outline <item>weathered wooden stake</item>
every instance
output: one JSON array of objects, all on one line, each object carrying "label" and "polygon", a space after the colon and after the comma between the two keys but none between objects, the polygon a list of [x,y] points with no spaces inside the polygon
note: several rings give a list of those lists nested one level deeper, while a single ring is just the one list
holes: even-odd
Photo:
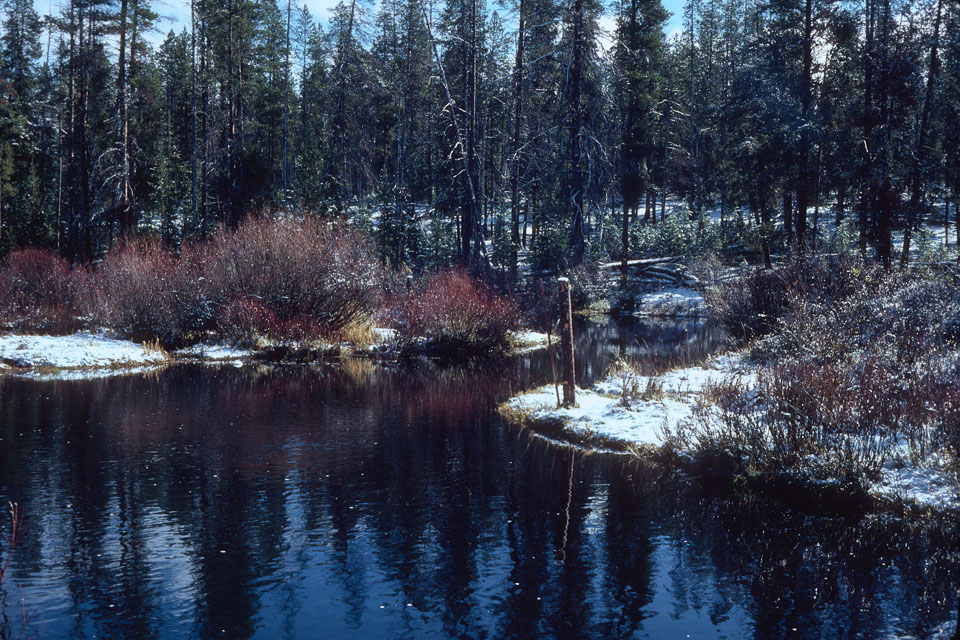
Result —
[{"label": "weathered wooden stake", "polygon": [[557,402],[557,408],[562,407],[554,353],[551,335],[551,327],[544,288],[543,280],[539,279],[539,284],[541,296],[543,316],[547,334],[547,338],[548,354],[550,361]]},{"label": "weathered wooden stake", "polygon": [[576,407],[575,374],[575,369],[571,294],[570,283],[567,278],[559,278],[559,292],[561,325],[560,329],[561,337],[562,370],[563,382],[563,405],[569,407]]}]

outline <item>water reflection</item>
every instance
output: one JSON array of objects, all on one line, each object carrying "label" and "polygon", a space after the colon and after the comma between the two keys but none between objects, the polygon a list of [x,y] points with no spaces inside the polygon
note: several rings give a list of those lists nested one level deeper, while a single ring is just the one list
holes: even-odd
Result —
[{"label": "water reflection", "polygon": [[[938,526],[909,527],[881,520],[849,521],[807,517],[754,499],[702,497],[697,490],[642,485],[629,461],[554,447],[498,423],[491,409],[510,389],[547,379],[546,356],[531,354],[508,364],[445,368],[430,364],[400,371],[359,362],[323,367],[219,369],[183,366],[154,375],[65,383],[0,379],[0,500],[17,498],[31,518],[7,584],[0,637],[18,637],[18,585],[22,584],[36,637],[488,638],[779,637],[873,637],[889,632],[924,635],[954,611],[958,558],[950,552],[956,533]],[[603,327],[580,358],[585,372],[599,371],[619,337]],[[630,340],[629,349],[650,349],[651,341]]]}]

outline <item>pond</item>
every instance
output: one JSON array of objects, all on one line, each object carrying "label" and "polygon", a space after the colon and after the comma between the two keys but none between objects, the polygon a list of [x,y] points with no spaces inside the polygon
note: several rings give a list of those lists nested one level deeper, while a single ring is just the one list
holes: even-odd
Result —
[{"label": "pond", "polygon": [[[448,367],[427,363],[399,368],[352,360],[323,366],[172,367],[156,373],[71,382],[0,379],[0,501],[18,500],[27,516],[26,531],[4,584],[0,638],[20,638],[26,610],[26,637],[55,638],[804,638],[933,637],[940,625],[956,617],[957,535],[951,524],[907,523],[888,517],[834,518],[810,515],[749,495],[710,495],[704,486],[650,488],[628,456],[590,454],[554,444],[500,422],[494,408],[513,391],[551,380],[549,361],[541,351],[493,363]],[[578,327],[578,369],[584,382],[601,375],[616,356],[667,361],[700,358],[719,346],[720,335],[703,323],[663,324],[637,321]]]}]

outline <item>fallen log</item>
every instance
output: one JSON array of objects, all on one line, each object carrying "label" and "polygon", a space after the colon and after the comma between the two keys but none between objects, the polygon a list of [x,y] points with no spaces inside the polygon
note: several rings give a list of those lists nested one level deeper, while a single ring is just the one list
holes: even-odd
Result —
[{"label": "fallen log", "polygon": [[[675,263],[680,261],[680,257],[665,257],[664,258],[638,259],[627,261],[627,266],[632,267],[654,265],[660,264]],[[603,263],[597,267],[602,270],[607,269],[618,269],[622,267],[622,262]]]}]

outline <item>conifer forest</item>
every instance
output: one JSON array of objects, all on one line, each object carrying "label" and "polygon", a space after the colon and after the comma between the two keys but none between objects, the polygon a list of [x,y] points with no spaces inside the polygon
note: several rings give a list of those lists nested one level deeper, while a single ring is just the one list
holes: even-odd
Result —
[{"label": "conifer forest", "polygon": [[[171,247],[264,212],[295,211],[365,221],[387,260],[421,269],[458,262],[516,277],[518,254],[527,251],[534,266],[547,270],[637,254],[637,227],[661,224],[680,210],[691,221],[711,211],[722,220],[720,246],[748,245],[768,256],[772,248],[815,249],[827,223],[848,225],[862,252],[885,264],[910,261],[910,231],[934,214],[949,229],[960,188],[960,11],[955,0],[769,0],[689,0],[683,8],[681,28],[665,33],[668,14],[658,0],[503,1],[353,0],[336,5],[322,24],[305,6],[268,0],[191,1],[186,22],[162,37],[163,21],[149,0],[69,0],[50,15],[40,15],[31,0],[5,1],[0,48],[0,253],[25,245],[53,249],[72,262],[92,262],[130,235],[156,237]],[[904,249],[891,256],[891,231],[906,230]]]}]

